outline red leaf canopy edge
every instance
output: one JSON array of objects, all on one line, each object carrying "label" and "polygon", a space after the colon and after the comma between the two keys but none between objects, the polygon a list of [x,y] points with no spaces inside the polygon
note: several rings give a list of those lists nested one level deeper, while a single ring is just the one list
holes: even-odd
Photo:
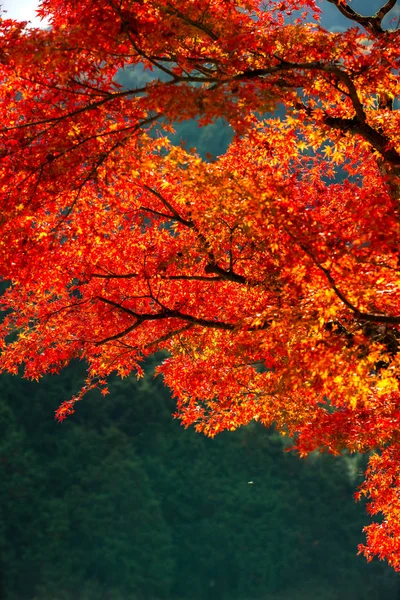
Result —
[{"label": "red leaf canopy edge", "polygon": [[[383,522],[367,527],[367,545],[360,548],[369,559],[376,554],[400,570],[399,408],[400,280],[399,213],[400,191],[400,120],[396,102],[399,95],[400,31],[381,25],[397,2],[389,0],[372,16],[359,15],[344,0],[329,0],[348,20],[348,30],[333,33],[319,26],[319,7],[312,1],[194,0],[44,0],[39,12],[52,24],[48,30],[28,29],[25,24],[6,19],[1,21],[0,84],[0,194],[1,210],[0,275],[10,284],[2,297],[0,369],[34,379],[58,371],[76,357],[88,363],[88,377],[79,394],[61,405],[56,418],[63,420],[86,391],[98,386],[107,394],[106,379],[111,373],[140,375],[140,361],[156,351],[167,351],[169,356],[158,369],[177,398],[177,412],[185,426],[192,425],[209,436],[256,420],[293,437],[300,455],[322,448],[334,453],[376,450],[359,493],[370,500],[370,512],[383,514]],[[223,116],[236,132],[226,153],[210,163],[167,140],[174,123],[197,116],[203,126]],[[118,70],[138,67],[144,67],[143,83],[124,89],[116,81]],[[261,117],[284,106],[284,117]]]}]

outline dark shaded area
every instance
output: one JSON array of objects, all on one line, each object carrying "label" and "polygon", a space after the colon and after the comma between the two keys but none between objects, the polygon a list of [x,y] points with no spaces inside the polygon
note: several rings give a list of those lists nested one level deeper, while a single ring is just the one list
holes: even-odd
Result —
[{"label": "dark shaded area", "polygon": [[[225,152],[233,137],[234,132],[232,128],[224,119],[220,118],[214,122],[206,126],[199,127],[198,123],[198,119],[192,119],[174,124],[175,134],[169,134],[172,143],[176,145],[181,145],[188,151],[192,150],[197,151],[203,159],[212,160]],[[141,88],[152,80],[155,79],[165,80],[167,78],[164,73],[156,69],[152,72],[144,69],[138,64],[134,69],[121,70],[118,75],[118,82],[123,88],[130,89]],[[163,130],[161,121],[155,131]]]},{"label": "dark shaded area", "polygon": [[75,364],[61,375],[48,378],[39,385],[9,376],[2,376],[0,414],[0,570],[5,600],[152,600],[164,598],[170,600],[248,600],[259,598],[269,600],[394,599],[399,590],[398,576],[381,563],[368,564],[355,554],[367,518],[361,505],[355,505],[352,496],[363,461],[357,458],[316,455],[304,461],[284,451],[282,438],[256,424],[211,440],[184,428],[170,416],[175,406],[160,378],[115,380],[106,400],[94,393],[76,408],[78,412],[61,425],[54,423],[52,413],[62,400],[71,396],[84,376],[84,364]]}]

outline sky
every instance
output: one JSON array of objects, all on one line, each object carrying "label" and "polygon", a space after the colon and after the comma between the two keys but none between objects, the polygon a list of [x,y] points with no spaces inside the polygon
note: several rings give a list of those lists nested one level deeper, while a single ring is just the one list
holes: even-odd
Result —
[{"label": "sky", "polygon": [[32,26],[38,27],[43,26],[43,21],[41,22],[36,16],[35,11],[38,5],[38,0],[0,0],[0,3],[4,11],[7,11],[7,18],[12,18],[18,20],[27,20],[32,22]]}]

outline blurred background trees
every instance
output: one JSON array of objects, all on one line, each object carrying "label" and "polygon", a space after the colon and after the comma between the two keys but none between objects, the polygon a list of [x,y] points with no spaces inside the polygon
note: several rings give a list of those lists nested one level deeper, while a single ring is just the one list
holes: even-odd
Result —
[{"label": "blurred background trees", "polygon": [[282,438],[255,423],[234,433],[225,433],[212,440],[180,426],[171,416],[175,405],[160,379],[151,378],[156,359],[147,365],[145,379],[116,380],[112,385],[110,401],[94,394],[77,407],[77,412],[60,426],[52,420],[52,414],[62,399],[72,394],[75,381],[82,380],[84,365],[77,363],[57,377],[49,377],[39,385],[5,375],[0,380],[1,391],[0,418],[0,569],[4,598],[11,600],[153,600],[158,599],[179,600],[316,599],[393,599],[399,591],[398,576],[382,563],[367,565],[364,559],[355,555],[360,532],[367,519],[362,506],[354,504],[352,496],[362,464],[361,457],[314,455],[303,461],[285,451]]}]

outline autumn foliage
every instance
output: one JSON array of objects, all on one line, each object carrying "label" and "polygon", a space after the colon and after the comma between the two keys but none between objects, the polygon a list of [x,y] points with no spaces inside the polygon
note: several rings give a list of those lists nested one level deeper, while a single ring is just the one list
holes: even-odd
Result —
[{"label": "autumn foliage", "polygon": [[[49,30],[29,29],[26,24],[4,19],[1,24],[0,174],[1,208],[0,274],[9,284],[2,298],[1,369],[34,379],[58,371],[75,358],[87,361],[89,376],[78,396],[63,403],[56,414],[60,421],[73,412],[74,403],[95,386],[107,394],[106,379],[111,374],[140,373],[142,359],[160,349],[170,354],[158,369],[176,397],[181,421],[211,435],[257,420],[293,437],[302,456],[318,448],[334,453],[379,451],[371,457],[366,479],[359,492],[370,500],[370,512],[383,514],[383,521],[367,527],[366,557],[379,556],[400,570],[400,243],[400,114],[395,102],[400,92],[400,33],[389,19],[396,1],[388,0],[374,16],[361,16],[342,0],[327,0],[348,18],[348,30],[334,33],[319,26],[319,6],[312,0],[79,0],[44,0],[39,11],[51,21]],[[235,139],[223,156],[205,162],[193,150],[171,145],[168,136],[177,122],[196,117],[203,126],[222,116],[234,129]],[[153,72],[142,87],[121,87],[117,82],[118,71],[137,68]]]}]

